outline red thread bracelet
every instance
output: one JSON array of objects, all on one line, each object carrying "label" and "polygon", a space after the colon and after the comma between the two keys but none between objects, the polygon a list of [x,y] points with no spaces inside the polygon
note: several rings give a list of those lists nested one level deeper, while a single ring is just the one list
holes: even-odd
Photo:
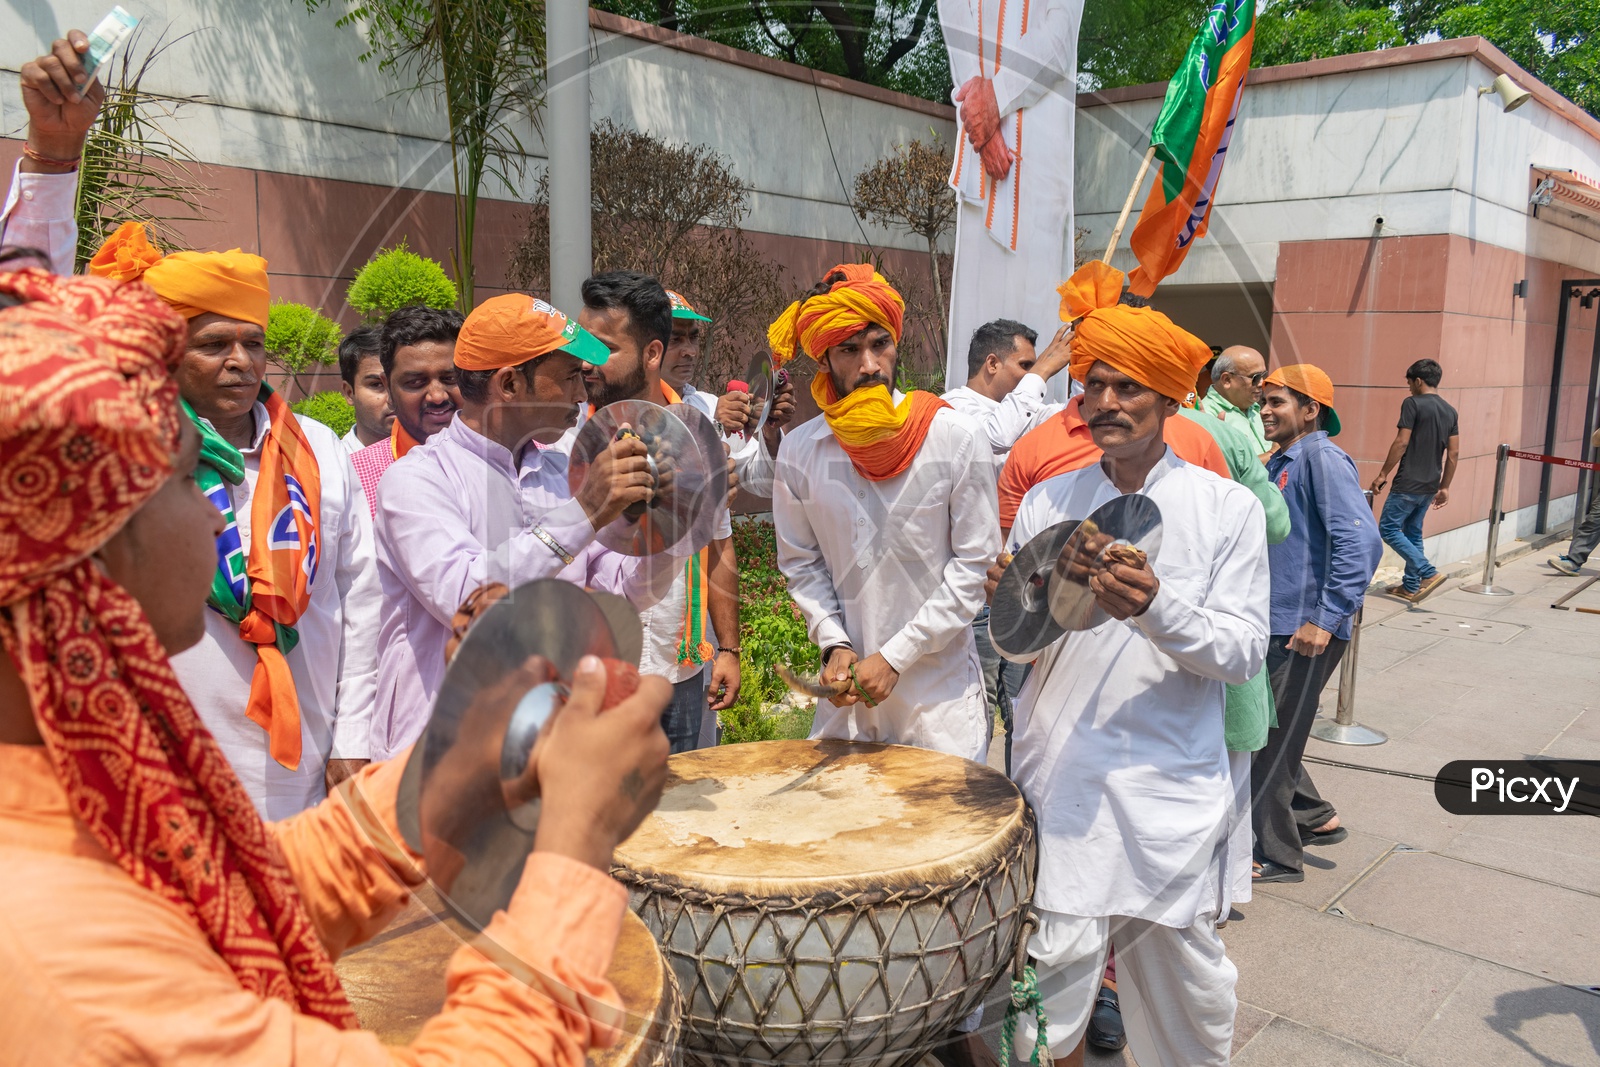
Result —
[{"label": "red thread bracelet", "polygon": [[81,161],[77,158],[69,159],[58,159],[46,156],[36,150],[26,140],[23,145],[23,152],[26,157],[40,164],[77,170]]}]

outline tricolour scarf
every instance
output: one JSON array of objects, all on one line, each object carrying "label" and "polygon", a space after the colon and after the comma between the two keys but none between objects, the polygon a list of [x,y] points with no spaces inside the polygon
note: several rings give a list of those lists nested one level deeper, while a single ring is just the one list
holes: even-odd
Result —
[{"label": "tricolour scarf", "polygon": [[859,474],[871,481],[883,481],[894,477],[906,470],[921,448],[935,414],[950,405],[933,393],[913,390],[896,405],[887,386],[877,385],[854,390],[843,398],[839,398],[827,371],[819,371],[812,380],[811,392],[830,428]]},{"label": "tricolour scarf", "polygon": [[260,395],[271,423],[261,453],[259,477],[251,507],[252,543],[246,555],[228,487],[244,482],[244,456],[185,402],[184,409],[201,433],[201,454],[196,483],[223,515],[226,529],[217,539],[218,566],[207,604],[238,626],[241,639],[256,646],[257,658],[245,714],[269,734],[269,750],[274,760],[290,770],[299,767],[302,737],[298,697],[287,657],[299,641],[294,625],[308,607],[319,556],[320,472],[315,455],[290,408],[274,390],[263,384]]},{"label": "tricolour scarf", "polygon": [[[708,549],[703,549],[687,558],[685,566],[685,609],[680,640],[677,650],[677,663],[682,664],[702,665],[715,656],[715,647],[706,640],[706,613],[708,609],[708,578],[709,560]],[[682,397],[663,380],[659,385],[667,404],[682,404]]]}]

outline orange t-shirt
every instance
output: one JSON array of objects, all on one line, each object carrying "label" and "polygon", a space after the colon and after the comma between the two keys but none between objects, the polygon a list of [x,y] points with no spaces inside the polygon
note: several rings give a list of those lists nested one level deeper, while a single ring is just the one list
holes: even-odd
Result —
[{"label": "orange t-shirt", "polygon": [[[1022,436],[1011,450],[999,479],[999,508],[1001,529],[1008,530],[1013,526],[1019,505],[1029,489],[1053,476],[1082,468],[1099,460],[1103,452],[1094,444],[1090,429],[1080,414],[1081,397],[1074,397],[1063,410]],[[1231,475],[1224,456],[1214,439],[1204,428],[1177,414],[1167,420],[1164,429],[1165,440],[1179,458],[1230,479]]]}]

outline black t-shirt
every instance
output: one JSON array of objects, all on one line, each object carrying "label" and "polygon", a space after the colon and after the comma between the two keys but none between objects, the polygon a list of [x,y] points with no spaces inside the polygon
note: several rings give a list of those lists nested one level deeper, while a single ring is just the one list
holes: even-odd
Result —
[{"label": "black t-shirt", "polygon": [[1403,401],[1398,427],[1412,430],[1410,439],[1395,476],[1391,491],[1410,494],[1435,494],[1440,486],[1444,456],[1449,438],[1458,435],[1457,411],[1436,393],[1428,393],[1418,396],[1409,396]]}]

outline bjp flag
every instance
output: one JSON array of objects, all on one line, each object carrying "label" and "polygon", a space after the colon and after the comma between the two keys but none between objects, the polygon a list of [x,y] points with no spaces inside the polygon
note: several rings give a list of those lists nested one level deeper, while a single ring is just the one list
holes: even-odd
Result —
[{"label": "bjp flag", "polygon": [[1161,163],[1161,176],[1152,189],[1129,241],[1139,263],[1128,279],[1133,293],[1149,297],[1159,282],[1179,268],[1193,243],[1204,234],[1235,123],[1252,49],[1256,0],[1215,0],[1171,81],[1152,135],[1152,147]]}]

